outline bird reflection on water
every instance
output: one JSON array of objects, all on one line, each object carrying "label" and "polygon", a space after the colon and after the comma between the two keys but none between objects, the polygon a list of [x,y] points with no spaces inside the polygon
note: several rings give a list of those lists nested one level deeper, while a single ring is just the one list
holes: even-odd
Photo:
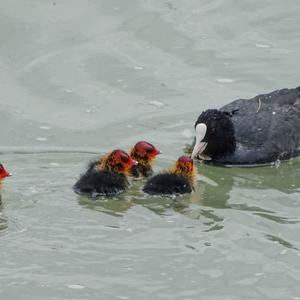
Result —
[{"label": "bird reflection on water", "polygon": [[[249,213],[253,216],[264,219],[265,222],[275,222],[279,224],[291,224],[300,222],[297,216],[293,219],[280,215],[280,211],[275,211],[272,203],[277,200],[272,197],[272,191],[279,191],[283,195],[300,194],[300,184],[298,180],[300,173],[300,159],[296,160],[276,166],[250,169],[215,167],[199,164],[197,169],[201,175],[196,184],[196,190],[193,194],[171,198],[155,196],[148,196],[142,192],[143,181],[134,182],[133,186],[127,193],[111,198],[99,198],[95,201],[82,196],[79,200],[79,203],[87,208],[99,211],[113,216],[120,217],[124,216],[128,210],[133,208],[139,205],[163,217],[178,213],[183,215],[188,218],[199,220],[205,226],[203,231],[210,231],[221,230],[224,228],[225,210],[232,210]],[[264,236],[271,241],[275,241],[290,248],[296,248],[288,242],[278,237],[267,234]],[[236,192],[240,193],[240,198],[236,197]],[[257,194],[259,194],[260,202],[257,201]],[[280,205],[284,205],[283,200],[281,199]]]}]

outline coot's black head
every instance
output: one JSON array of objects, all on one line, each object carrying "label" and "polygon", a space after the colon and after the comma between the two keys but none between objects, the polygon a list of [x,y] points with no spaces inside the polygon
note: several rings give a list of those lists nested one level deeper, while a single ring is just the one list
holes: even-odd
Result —
[{"label": "coot's black head", "polygon": [[232,113],[222,111],[214,109],[210,109],[201,113],[197,120],[195,124],[195,129],[196,133],[195,135],[196,139],[193,151],[191,157],[193,158],[198,155],[202,156],[207,159],[214,159],[228,155],[232,154],[235,150],[236,146],[234,127],[231,119]]},{"label": "coot's black head", "polygon": [[129,169],[138,163],[137,162],[137,161],[131,158],[127,153],[122,150],[117,149],[117,150],[112,151],[101,163],[102,169],[110,171],[114,173],[124,174],[126,175]]}]

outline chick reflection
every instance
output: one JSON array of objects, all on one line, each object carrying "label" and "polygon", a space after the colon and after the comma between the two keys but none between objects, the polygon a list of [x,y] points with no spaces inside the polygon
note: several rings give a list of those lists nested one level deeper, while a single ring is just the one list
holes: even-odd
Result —
[{"label": "chick reflection", "polygon": [[181,196],[173,197],[150,196],[141,191],[145,181],[136,182],[135,180],[134,184],[128,192],[114,197],[100,197],[96,199],[92,199],[87,197],[79,197],[79,204],[89,209],[95,210],[115,217],[122,217],[130,209],[136,206],[142,206],[145,208],[162,217],[172,215],[175,213],[181,214],[188,218],[195,219],[200,219],[205,226],[204,231],[215,230],[221,229],[223,226],[219,223],[223,221],[223,218],[215,214],[213,209],[206,209],[201,206],[202,202],[202,195],[204,191],[204,185],[196,183],[195,186],[195,191],[191,194],[186,194]]},{"label": "chick reflection", "polygon": [[87,197],[80,197],[79,200],[79,204],[87,208],[111,215],[111,216],[120,217],[130,208],[134,205],[134,204],[129,201],[125,199],[120,199],[121,197],[117,198],[117,197],[110,198],[100,197],[96,199],[92,199]]},{"label": "chick reflection", "polygon": [[251,199],[247,200],[247,194],[245,199],[241,200],[241,203],[237,203],[232,199],[234,201],[229,201],[232,196],[232,190],[236,188],[242,190],[246,193],[251,193],[251,189],[268,191],[274,189],[278,190],[287,194],[297,192],[299,192],[300,188],[298,180],[300,173],[300,162],[294,161],[293,163],[283,164],[279,167],[269,167],[248,169],[216,167],[205,165],[197,165],[200,175],[195,183],[195,192],[172,198],[149,195],[145,194],[142,190],[145,181],[135,181],[129,190],[125,193],[112,198],[100,198],[96,201],[83,197],[80,198],[79,203],[87,208],[99,211],[117,217],[123,216],[128,210],[138,205],[140,205],[158,215],[163,216],[171,215],[175,213],[181,214],[188,218],[200,220],[203,225],[205,225],[204,231],[219,230],[223,228],[223,218],[222,209],[230,209],[250,211],[259,216],[280,223],[289,223],[293,221],[281,217],[270,209],[262,208],[251,204]]}]

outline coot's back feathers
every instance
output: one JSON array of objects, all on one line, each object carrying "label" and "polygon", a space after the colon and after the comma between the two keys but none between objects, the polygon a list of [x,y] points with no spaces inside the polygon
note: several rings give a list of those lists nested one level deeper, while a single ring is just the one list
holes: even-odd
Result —
[{"label": "coot's back feathers", "polygon": [[[296,89],[286,89],[277,91],[264,95],[260,95],[248,100],[240,99],[233,102],[222,107],[222,108],[219,110],[229,112],[233,110],[238,110],[231,118],[235,128],[235,135],[238,142],[249,147],[255,147],[266,144],[264,142],[271,143],[276,147],[288,149],[294,148],[298,145],[300,136],[300,87]],[[294,132],[298,133],[297,138],[292,145],[289,145],[290,137]]]},{"label": "coot's back feathers", "polygon": [[237,164],[261,164],[275,162],[277,159],[284,160],[300,155],[300,87],[293,89],[286,89],[275,91],[271,93],[263,95],[259,95],[249,100],[237,100],[221,108],[222,111],[239,110],[231,117],[235,128],[235,137],[238,143],[237,151],[234,156],[224,161],[227,165],[228,163]]}]

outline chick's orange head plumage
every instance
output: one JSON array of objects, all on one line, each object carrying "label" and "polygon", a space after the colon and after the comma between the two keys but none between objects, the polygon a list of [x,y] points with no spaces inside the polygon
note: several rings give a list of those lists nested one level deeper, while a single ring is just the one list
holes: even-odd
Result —
[{"label": "chick's orange head plumage", "polygon": [[112,151],[107,157],[104,162],[104,168],[113,172],[118,173],[127,173],[128,170],[132,167],[137,164],[137,161],[131,158],[127,153],[122,150],[117,149],[117,150]]},{"label": "chick's orange head plumage", "polygon": [[11,176],[11,174],[6,170],[2,164],[0,164],[0,180],[5,178],[6,177]]},{"label": "chick's orange head plumage", "polygon": [[176,162],[175,169],[176,174],[177,173],[179,173],[186,176],[192,177],[194,174],[194,169],[193,160],[188,156],[181,156],[181,158],[180,156]]},{"label": "chick's orange head plumage", "polygon": [[143,159],[150,160],[154,159],[157,155],[161,153],[161,151],[151,144],[145,141],[141,141],[137,143],[136,143],[131,152],[131,156],[134,158],[138,159],[139,158]]}]

